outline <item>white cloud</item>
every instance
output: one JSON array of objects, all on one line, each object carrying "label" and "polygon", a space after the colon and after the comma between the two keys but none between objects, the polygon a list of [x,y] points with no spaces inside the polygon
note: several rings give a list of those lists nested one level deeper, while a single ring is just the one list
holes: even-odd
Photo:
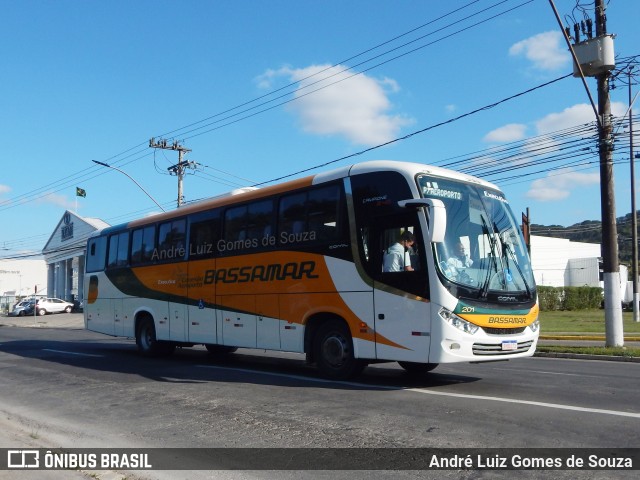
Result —
[{"label": "white cloud", "polygon": [[445,106],[445,112],[449,114],[454,112],[457,110],[457,106],[454,104],[449,104]]},{"label": "white cloud", "polygon": [[547,71],[552,70],[556,70],[567,65],[570,61],[570,56],[562,40],[562,33],[555,31],[551,31],[538,34],[516,43],[510,47],[509,52],[510,56],[519,56],[523,55],[532,62],[534,68]]},{"label": "white cloud", "polygon": [[482,139],[487,142],[494,142],[503,143],[525,139],[526,125],[522,124],[517,124],[509,124],[491,131]]},{"label": "white cloud", "polygon": [[[568,128],[593,122],[596,120],[595,114],[593,109],[590,105],[585,103],[572,106],[565,109],[559,113],[552,113],[537,121],[535,123],[538,134],[545,134]],[[615,116],[621,116],[625,114],[627,107],[622,103],[614,101],[611,105],[612,114]]]},{"label": "white cloud", "polygon": [[550,173],[544,178],[533,181],[529,190],[525,195],[529,198],[540,201],[548,201],[561,200],[567,198],[570,194],[571,190],[580,187],[591,185],[598,184],[600,179],[599,173],[584,173],[576,172],[569,168]]},{"label": "white cloud", "polygon": [[0,194],[8,193],[12,189],[9,186],[3,185],[0,184]]},{"label": "white cloud", "polygon": [[587,104],[578,104],[565,109],[559,113],[552,113],[535,122],[536,128],[539,134],[545,134],[572,127],[595,121],[595,114],[591,106]]},{"label": "white cloud", "polygon": [[405,116],[388,114],[392,106],[386,93],[399,91],[398,83],[388,78],[378,80],[362,74],[349,78],[353,73],[344,71],[345,67],[330,67],[326,65],[315,65],[300,69],[291,69],[287,67],[277,70],[269,70],[256,79],[259,85],[269,87],[277,77],[287,76],[291,82],[300,82],[295,93],[296,100],[286,107],[297,116],[304,131],[319,135],[340,135],[355,143],[365,145],[376,145],[396,138],[403,126],[411,124],[413,120]]},{"label": "white cloud", "polygon": [[[511,164],[515,165],[530,160],[530,155],[525,152],[535,150],[537,154],[548,154],[558,149],[559,145],[549,137],[545,136],[558,131],[595,122],[595,113],[589,104],[584,103],[571,106],[560,112],[551,113],[534,122],[536,138],[525,141],[522,154],[511,159]],[[551,172],[546,178],[533,181],[526,196],[535,200],[544,201],[560,200],[568,197],[573,189],[599,182],[599,174],[581,174],[568,169]],[[523,139],[527,127],[522,124],[508,124],[490,132],[484,137],[485,141],[501,143]],[[620,117],[626,113],[627,106],[619,102],[613,102],[611,108],[614,116]],[[503,147],[499,146],[493,151],[500,152]]]}]

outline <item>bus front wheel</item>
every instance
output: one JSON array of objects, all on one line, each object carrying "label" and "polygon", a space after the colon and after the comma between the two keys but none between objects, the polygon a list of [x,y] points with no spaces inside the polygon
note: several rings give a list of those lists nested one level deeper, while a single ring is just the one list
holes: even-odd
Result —
[{"label": "bus front wheel", "polygon": [[341,380],[351,378],[359,374],[366,367],[366,363],[354,358],[353,343],[348,327],[344,322],[337,320],[331,320],[320,326],[316,333],[314,341],[314,355],[319,371],[324,377],[332,379]]},{"label": "bus front wheel", "polygon": [[158,341],[156,338],[155,326],[152,318],[146,317],[140,321],[136,330],[136,342],[139,352],[144,356],[152,357],[150,356],[170,355],[174,350],[176,345],[166,342]]}]

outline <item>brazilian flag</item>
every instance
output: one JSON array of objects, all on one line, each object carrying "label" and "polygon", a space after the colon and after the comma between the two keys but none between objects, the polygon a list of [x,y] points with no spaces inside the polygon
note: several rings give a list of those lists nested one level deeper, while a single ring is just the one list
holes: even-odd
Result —
[{"label": "brazilian flag", "polygon": [[81,197],[86,197],[86,192],[84,189],[77,187],[76,188],[76,196]]}]

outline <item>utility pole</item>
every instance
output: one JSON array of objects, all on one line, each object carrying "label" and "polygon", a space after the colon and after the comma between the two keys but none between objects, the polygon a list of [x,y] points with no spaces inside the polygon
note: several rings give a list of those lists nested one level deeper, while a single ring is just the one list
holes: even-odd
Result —
[{"label": "utility pole", "polygon": [[638,288],[638,252],[636,198],[635,197],[635,163],[633,143],[632,92],[632,75],[633,67],[630,66],[628,72],[628,87],[629,109],[628,117],[629,119],[629,137],[630,169],[631,191],[632,232],[632,249],[633,303],[633,322],[640,322],[640,294]]},{"label": "utility pole", "polygon": [[[608,70],[596,75],[598,95],[598,110],[600,118],[599,141],[600,176],[601,186],[602,244],[605,304],[605,345],[609,347],[620,346],[624,345],[618,253],[613,170],[613,130],[611,118],[611,107],[609,91],[610,72]],[[595,16],[596,38],[603,37],[607,34],[605,7],[605,0],[595,0]]]},{"label": "utility pole", "polygon": [[170,150],[177,150],[179,155],[179,160],[177,164],[173,165],[167,169],[172,175],[176,175],[178,178],[178,186],[177,205],[178,209],[184,202],[183,187],[183,180],[184,174],[187,168],[195,169],[197,166],[197,162],[188,161],[184,161],[183,157],[185,153],[191,152],[191,150],[184,147],[177,141],[170,143],[165,139],[161,139],[156,143],[155,138],[151,138],[149,142],[149,147]]}]

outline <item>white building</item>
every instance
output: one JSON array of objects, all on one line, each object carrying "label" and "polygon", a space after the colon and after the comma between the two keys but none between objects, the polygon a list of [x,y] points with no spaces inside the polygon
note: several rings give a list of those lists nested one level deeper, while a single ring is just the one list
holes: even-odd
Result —
[{"label": "white building", "polygon": [[599,259],[601,255],[601,244],[576,242],[565,239],[531,235],[531,259],[536,285],[557,287],[566,286],[600,286],[599,269]]},{"label": "white building", "polygon": [[0,260],[0,311],[4,313],[8,312],[17,300],[25,296],[33,295],[37,288],[39,294],[46,294],[46,265],[44,259],[40,258],[33,259]]},{"label": "white building", "polygon": [[47,267],[47,295],[69,301],[84,299],[83,289],[86,246],[86,241],[90,234],[97,230],[110,226],[100,219],[92,218],[83,218],[70,211],[66,211],[63,215],[51,236],[42,251]]}]

